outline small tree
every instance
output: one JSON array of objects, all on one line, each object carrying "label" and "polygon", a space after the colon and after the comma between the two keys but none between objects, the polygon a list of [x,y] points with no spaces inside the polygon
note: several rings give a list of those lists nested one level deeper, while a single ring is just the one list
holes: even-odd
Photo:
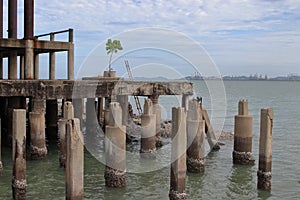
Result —
[{"label": "small tree", "polygon": [[113,40],[113,41],[110,39],[109,38],[106,44],[107,55],[108,54],[110,54],[109,65],[109,71],[113,71],[112,70],[111,64],[112,58],[113,53],[117,53],[119,49],[120,50],[124,50],[123,49],[119,40]]}]

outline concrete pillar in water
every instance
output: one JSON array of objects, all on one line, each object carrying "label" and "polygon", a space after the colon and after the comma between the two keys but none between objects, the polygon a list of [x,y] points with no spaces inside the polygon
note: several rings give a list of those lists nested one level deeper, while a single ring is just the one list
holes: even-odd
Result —
[{"label": "concrete pillar in water", "polygon": [[31,102],[31,113],[29,114],[30,128],[30,133],[31,139],[30,144],[31,159],[35,160],[39,160],[45,158],[47,154],[46,142],[45,131],[45,100],[39,99],[32,99]]},{"label": "concrete pillar in water", "polygon": [[13,169],[12,188],[13,194],[13,199],[19,200],[23,200],[26,199],[26,185],[27,187],[26,180],[26,110],[22,109],[15,109],[14,108],[12,122],[13,120],[13,142],[12,144],[14,148],[13,155],[13,162],[14,160]]},{"label": "concrete pillar in water", "polygon": [[46,130],[47,138],[52,140],[56,140],[57,139],[57,135],[58,127],[57,129],[58,115],[58,105],[57,100],[46,100],[46,128],[47,126]]},{"label": "concrete pillar in water", "polygon": [[188,105],[187,118],[187,148],[188,146],[187,153],[187,169],[189,172],[196,173],[200,173],[204,172],[205,168],[205,125],[199,105],[198,101],[194,100],[190,100]]},{"label": "concrete pillar in water", "polygon": [[126,127],[122,123],[122,110],[118,102],[114,102],[110,104],[110,116],[109,125],[106,126],[105,136],[105,150],[106,158],[105,175],[104,173],[105,181],[105,185],[108,187],[126,187],[126,135],[125,130],[126,132]]},{"label": "concrete pillar in water", "polygon": [[172,141],[171,162],[172,160],[171,169],[170,187],[169,196],[169,200],[181,200],[186,199],[186,193],[185,189],[186,185],[186,113],[184,108],[172,108]]},{"label": "concrete pillar in water", "polygon": [[160,147],[162,146],[161,135],[161,111],[159,103],[158,104],[159,95],[153,95],[151,96],[150,97],[150,98],[153,104],[153,114],[157,115],[156,116],[156,147]]},{"label": "concrete pillar in water", "polygon": [[30,147],[31,159],[34,160],[40,160],[45,158],[47,154],[46,142],[45,135],[45,121],[44,112],[30,112],[29,114],[30,128],[30,139],[31,137]]},{"label": "concrete pillar in water", "polygon": [[189,95],[183,94],[182,97],[182,107],[185,108],[185,112],[186,111],[188,110],[189,96]]},{"label": "concrete pillar in water", "polygon": [[271,188],[272,168],[272,134],[273,122],[274,114],[272,109],[270,108],[266,108],[268,109],[261,109],[260,135],[259,148],[259,165],[257,173],[258,179],[257,188],[263,190],[270,190]]},{"label": "concrete pillar in water", "polygon": [[96,105],[95,98],[88,98],[86,104],[86,127],[87,133],[91,132],[95,133],[97,131],[98,123],[96,109]]},{"label": "concrete pillar in water", "polygon": [[236,164],[249,165],[253,165],[255,161],[253,157],[252,156],[252,123],[253,119],[252,116],[248,115],[248,101],[246,100],[242,100],[240,101],[239,102],[238,110],[238,115],[235,116],[234,133],[234,142],[233,159],[233,163]]},{"label": "concrete pillar in water", "polygon": [[66,127],[67,121],[74,118],[74,109],[72,103],[67,101],[67,102],[64,103],[64,109],[63,118],[58,121],[58,129],[59,147],[59,162],[61,167],[65,167],[66,165],[66,153],[67,149],[66,144]]},{"label": "concrete pillar in water", "polygon": [[110,111],[109,108],[110,110],[109,106],[111,102],[111,98],[110,97],[106,97],[105,100],[104,116],[104,127],[108,125],[109,125],[109,121],[110,117],[109,115]]},{"label": "concrete pillar in water", "polygon": [[79,119],[69,119],[67,123],[66,130],[67,157],[66,158],[66,200],[83,200],[84,196],[84,144],[83,135],[80,128],[80,123]]},{"label": "concrete pillar in water", "polygon": [[141,117],[141,127],[142,131],[141,136],[141,147],[140,152],[141,158],[151,159],[155,159],[156,157],[156,115],[152,113],[153,111],[153,105],[151,100],[149,99],[145,99],[144,108],[144,112]]}]

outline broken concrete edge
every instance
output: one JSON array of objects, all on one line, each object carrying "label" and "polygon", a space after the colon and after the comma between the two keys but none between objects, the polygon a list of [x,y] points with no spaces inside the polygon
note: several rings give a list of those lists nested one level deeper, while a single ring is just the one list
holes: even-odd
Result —
[{"label": "broken concrete edge", "polygon": [[113,187],[118,188],[127,186],[126,185],[126,171],[122,171],[117,169],[114,169],[108,166],[106,166],[105,169],[104,177],[105,179],[105,186],[109,187]]},{"label": "broken concrete edge", "polygon": [[47,150],[46,146],[42,148],[40,148],[31,144],[30,143],[30,147],[31,159],[34,160],[40,160],[46,158],[48,150],[47,152]]},{"label": "broken concrete edge", "polygon": [[265,191],[271,190],[271,185],[272,173],[270,172],[264,172],[260,170],[258,170],[257,173],[258,180],[257,184],[257,188],[263,190],[267,190]]},{"label": "broken concrete edge", "polygon": [[179,193],[179,192],[172,189],[170,189],[169,194],[169,199],[172,200],[185,200],[186,198],[186,193],[185,191],[181,193]]},{"label": "broken concrete edge", "polygon": [[196,158],[198,159],[187,157],[186,161],[187,165],[187,171],[193,173],[201,173],[205,171],[205,159],[203,158]]},{"label": "broken concrete edge", "polygon": [[252,152],[239,152],[234,150],[232,154],[233,158],[233,162],[234,164],[249,165],[253,165],[255,164],[255,160],[252,155]]}]

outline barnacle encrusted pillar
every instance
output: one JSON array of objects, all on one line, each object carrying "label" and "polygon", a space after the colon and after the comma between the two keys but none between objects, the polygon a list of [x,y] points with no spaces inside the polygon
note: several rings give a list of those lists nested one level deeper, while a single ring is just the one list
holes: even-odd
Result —
[{"label": "barnacle encrusted pillar", "polygon": [[110,116],[109,125],[106,126],[105,137],[105,150],[106,158],[105,175],[104,173],[105,181],[105,185],[108,187],[126,187],[126,127],[122,123],[122,110],[118,102],[111,102],[109,108],[110,111],[109,116]]},{"label": "barnacle encrusted pillar", "polygon": [[184,108],[178,107],[180,108],[172,108],[172,141],[171,162],[172,160],[171,166],[170,187],[169,196],[170,200],[182,200],[186,199],[186,189],[185,191],[186,185],[186,113]]},{"label": "barnacle encrusted pillar", "polygon": [[187,119],[187,148],[188,146],[187,153],[187,169],[189,172],[196,173],[200,173],[204,172],[205,168],[205,123],[203,119],[199,104],[196,100],[190,100],[188,104]]},{"label": "barnacle encrusted pillar", "polygon": [[274,114],[272,109],[270,108],[266,108],[268,109],[261,109],[260,135],[259,148],[259,165],[257,173],[258,179],[257,188],[263,190],[269,190],[271,189],[272,167],[272,134],[273,122]]},{"label": "barnacle encrusted pillar", "polygon": [[42,112],[30,112],[29,114],[30,128],[30,136],[31,140],[30,145],[30,149],[31,159],[34,160],[40,160],[45,158],[47,154],[46,142],[45,137],[45,120],[44,113]]},{"label": "barnacle encrusted pillar", "polygon": [[20,200],[25,200],[26,198],[26,185],[27,187],[26,178],[26,110],[24,109],[14,109],[13,112],[12,122],[13,126],[13,138],[12,142],[13,150],[13,172],[12,183],[13,199]]},{"label": "barnacle encrusted pillar", "polygon": [[46,141],[45,132],[45,102],[44,100],[36,99],[32,99],[32,113],[31,111],[29,115],[30,131],[30,149],[31,159],[36,160],[44,159],[46,157],[47,153]]},{"label": "barnacle encrusted pillar", "polygon": [[152,113],[153,109],[153,105],[151,100],[149,99],[145,99],[144,106],[144,112],[141,117],[141,127],[142,131],[141,136],[141,145],[140,154],[141,158],[154,159],[156,158],[156,115]]},{"label": "barnacle encrusted pillar", "polygon": [[233,159],[233,163],[236,164],[249,165],[253,165],[255,161],[253,157],[252,156],[252,123],[253,119],[252,116],[248,115],[248,101],[246,100],[240,100],[238,106],[238,115],[235,116],[234,131],[234,142]]}]

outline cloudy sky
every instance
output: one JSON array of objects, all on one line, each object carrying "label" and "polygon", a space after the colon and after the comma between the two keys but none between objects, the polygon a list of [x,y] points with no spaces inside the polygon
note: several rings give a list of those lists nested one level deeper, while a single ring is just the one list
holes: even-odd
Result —
[{"label": "cloudy sky", "polygon": [[[164,0],[108,0],[104,1],[86,0],[36,0],[35,5],[35,34],[47,33],[53,31],[66,29],[70,27],[75,29],[76,61],[76,71],[81,67],[83,62],[93,49],[110,38],[129,30],[140,28],[160,28],[182,34],[201,45],[209,55],[222,75],[234,75],[267,74],[271,76],[286,75],[292,73],[300,74],[300,0],[174,0],[170,1]],[[19,1],[19,21],[23,22],[23,1]],[[22,26],[20,22],[19,37],[23,36]],[[194,70],[186,70],[186,75],[192,74]],[[125,50],[126,41],[121,41]],[[107,65],[107,59],[103,59],[103,64]],[[5,4],[7,10],[7,0],[4,0]],[[185,47],[182,43],[178,48]],[[172,38],[173,43],[178,42]]]}]

